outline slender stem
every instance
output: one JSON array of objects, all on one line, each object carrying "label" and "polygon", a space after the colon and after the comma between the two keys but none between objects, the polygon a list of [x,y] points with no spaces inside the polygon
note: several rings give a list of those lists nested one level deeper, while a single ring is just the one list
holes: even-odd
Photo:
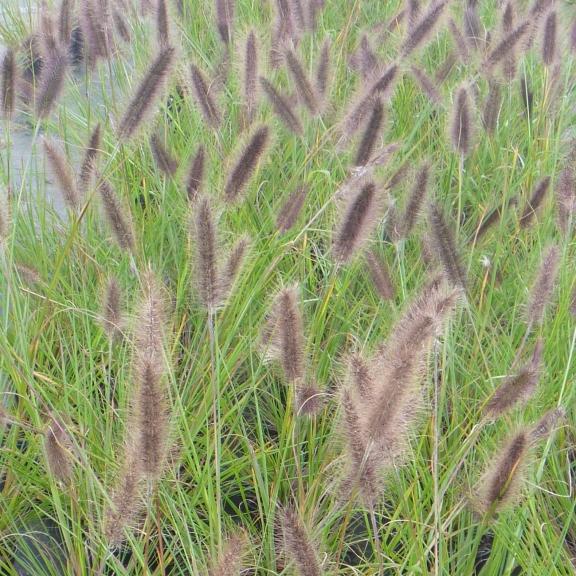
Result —
[{"label": "slender stem", "polygon": [[464,158],[461,154],[458,159],[458,208],[457,215],[458,213],[457,226],[457,232],[460,232],[461,223],[462,207],[463,201],[462,197],[463,189],[463,182],[464,162]]},{"label": "slender stem", "polygon": [[381,544],[375,512],[374,505],[371,503],[369,512],[371,520],[373,535],[374,543],[373,541],[375,556],[376,554],[379,570],[379,574],[384,574],[384,570]]},{"label": "slender stem", "polygon": [[434,352],[434,394],[433,439],[433,447],[432,468],[434,499],[434,570],[435,576],[440,574],[439,558],[440,522],[441,507],[440,504],[441,501],[439,489],[439,457],[440,425],[440,409],[439,404],[440,396],[439,385],[438,347],[436,344]]},{"label": "slender stem", "polygon": [[[107,368],[108,390],[109,397],[108,400],[113,411],[115,411],[115,383],[113,377],[112,360],[113,362],[113,344],[112,337],[108,337],[108,364]],[[112,437],[112,429],[113,419],[108,417],[108,438],[111,439]]]},{"label": "slender stem", "polygon": [[221,472],[220,468],[221,448],[220,428],[219,383],[218,375],[216,365],[216,312],[211,308],[208,313],[208,326],[210,342],[211,375],[212,383],[212,412],[214,443],[214,458],[216,481],[216,505],[218,541],[219,546],[221,543],[222,530],[221,507]]},{"label": "slender stem", "polygon": [[157,547],[158,553],[158,559],[160,574],[163,576],[165,576],[166,572],[164,561],[164,545],[162,535],[161,524],[160,520],[161,516],[161,512],[160,501],[157,486],[154,493],[154,499],[156,511],[156,526],[158,537],[158,543]]},{"label": "slender stem", "polygon": [[569,370],[571,366],[575,348],[576,342],[576,327],[573,332],[570,348],[569,355],[560,392],[558,399],[558,405],[559,407],[562,403],[567,383],[568,382]]}]

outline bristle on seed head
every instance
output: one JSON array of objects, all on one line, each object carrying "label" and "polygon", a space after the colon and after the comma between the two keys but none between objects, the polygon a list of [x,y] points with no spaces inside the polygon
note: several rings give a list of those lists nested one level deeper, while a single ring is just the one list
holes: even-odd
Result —
[{"label": "bristle on seed head", "polygon": [[121,140],[125,141],[129,139],[134,135],[145,120],[154,112],[156,104],[162,92],[173,67],[175,62],[175,48],[167,47],[161,50],[144,76],[130,101],[125,113],[119,124],[118,131],[118,135]]},{"label": "bristle on seed head", "polygon": [[333,242],[332,253],[338,263],[348,263],[367,240],[372,232],[377,221],[380,212],[377,188],[375,182],[369,181],[360,186],[356,193],[351,197],[341,220],[336,230]]}]

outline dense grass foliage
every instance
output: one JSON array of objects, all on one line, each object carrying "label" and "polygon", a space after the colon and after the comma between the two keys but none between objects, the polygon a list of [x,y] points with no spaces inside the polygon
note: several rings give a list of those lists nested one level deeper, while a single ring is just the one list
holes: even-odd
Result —
[{"label": "dense grass foliage", "polygon": [[[42,575],[352,574],[535,575],[572,573],[576,555],[574,394],[576,330],[574,215],[576,204],[575,6],[570,2],[311,0],[85,0],[44,2],[4,0],[1,7],[3,140],[1,149],[0,476],[0,573]],[[17,164],[22,134],[36,154]]]}]

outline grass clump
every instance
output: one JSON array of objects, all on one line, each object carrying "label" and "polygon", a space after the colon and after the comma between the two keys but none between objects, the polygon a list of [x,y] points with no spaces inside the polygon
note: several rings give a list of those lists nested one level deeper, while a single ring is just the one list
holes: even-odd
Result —
[{"label": "grass clump", "polygon": [[0,535],[0,574],[67,574],[126,575],[253,574],[564,574],[572,571],[576,540],[570,470],[574,467],[575,250],[574,23],[567,2],[278,1],[95,0],[24,3],[6,0],[0,9],[0,107],[3,136],[0,151]]}]

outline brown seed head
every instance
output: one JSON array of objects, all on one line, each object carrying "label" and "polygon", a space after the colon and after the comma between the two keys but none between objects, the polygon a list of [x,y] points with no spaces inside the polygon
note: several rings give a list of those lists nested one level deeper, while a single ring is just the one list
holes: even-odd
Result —
[{"label": "brown seed head", "polygon": [[395,298],[395,290],[387,264],[372,250],[367,252],[366,256],[366,260],[372,282],[377,292],[384,301],[391,300]]},{"label": "brown seed head", "polygon": [[436,204],[432,204],[429,211],[429,224],[432,243],[436,257],[442,266],[446,277],[454,286],[465,288],[467,283],[466,278],[466,272],[462,264],[456,240],[453,231],[440,207]]},{"label": "brown seed head", "polygon": [[16,97],[17,68],[15,55],[13,49],[8,49],[5,54],[2,63],[0,82],[0,104],[2,112],[6,118],[10,118],[14,113],[15,109]]},{"label": "brown seed head", "polygon": [[194,202],[201,191],[205,175],[205,148],[200,144],[190,165],[186,185],[187,197],[190,202]]},{"label": "brown seed head", "polygon": [[461,86],[458,90],[456,95],[451,122],[450,133],[451,142],[453,149],[463,157],[469,156],[472,146],[472,120],[470,106],[470,98],[466,86]]},{"label": "brown seed head", "polygon": [[279,211],[276,223],[277,228],[280,233],[285,233],[291,229],[295,224],[303,207],[308,191],[307,186],[299,186],[295,191],[291,193],[287,200]]},{"label": "brown seed head", "polygon": [[235,202],[240,198],[245,188],[257,167],[260,160],[267,150],[269,142],[269,130],[268,126],[264,125],[255,129],[249,138],[247,143],[243,149],[227,179],[224,191],[225,197],[228,202]]},{"label": "brown seed head", "polygon": [[116,278],[112,277],[108,279],[105,287],[102,310],[102,320],[103,326],[110,341],[112,342],[120,336],[122,332],[124,322],[122,310],[122,295],[120,286]]},{"label": "brown seed head", "polygon": [[211,563],[211,567],[207,576],[236,576],[241,574],[243,565],[243,559],[247,552],[249,541],[247,535],[241,531],[226,538],[224,542],[221,550],[217,558]]},{"label": "brown seed head", "polygon": [[538,210],[543,203],[550,186],[551,179],[548,176],[543,178],[537,183],[527,204],[519,220],[521,228],[527,228],[532,222]]},{"label": "brown seed head", "polygon": [[316,553],[316,547],[312,541],[308,532],[299,517],[295,509],[289,508],[284,508],[279,511],[281,529],[283,538],[283,546],[287,555],[297,568],[298,572],[301,576],[321,576],[320,565]]},{"label": "brown seed head", "polygon": [[234,13],[235,0],[215,0],[217,28],[223,43],[227,45],[230,44],[232,36],[232,29]]},{"label": "brown seed head", "polygon": [[112,231],[115,239],[120,248],[127,251],[133,252],[135,247],[135,241],[131,218],[129,212],[122,204],[115,191],[107,180],[100,178],[98,190],[101,197],[105,216]]},{"label": "brown seed head", "polygon": [[379,213],[377,193],[375,182],[368,181],[360,187],[354,196],[350,200],[342,218],[336,230],[333,242],[332,253],[338,263],[348,263],[367,240],[376,225]]},{"label": "brown seed head", "polygon": [[74,212],[78,211],[80,201],[75,179],[70,166],[62,150],[54,143],[47,139],[44,139],[43,143],[47,160],[57,182],[67,207]]},{"label": "brown seed head", "polygon": [[175,49],[167,47],[160,51],[141,81],[136,91],[131,99],[126,111],[119,124],[118,131],[118,135],[121,140],[125,141],[131,138],[146,119],[155,112],[155,107],[160,97],[175,62]]},{"label": "brown seed head", "polygon": [[544,319],[545,313],[552,299],[558,273],[560,254],[559,248],[555,245],[551,245],[545,250],[534,282],[531,288],[526,308],[526,314],[528,323],[531,327],[541,325]]},{"label": "brown seed head", "polygon": [[45,433],[44,440],[44,446],[47,462],[49,472],[56,480],[65,485],[69,484],[72,478],[72,467],[71,452],[72,442],[65,429],[63,423],[51,417],[49,425]]},{"label": "brown seed head", "polygon": [[355,161],[355,166],[364,166],[369,163],[378,139],[383,124],[384,114],[383,104],[380,98],[376,97],[373,102],[372,106],[372,110],[368,119],[362,136],[358,148]]},{"label": "brown seed head", "polygon": [[151,149],[157,168],[167,176],[171,177],[174,176],[178,168],[178,162],[176,158],[174,158],[166,148],[157,134],[153,134],[150,140]]},{"label": "brown seed head", "polygon": [[407,31],[407,35],[403,44],[401,51],[402,56],[406,57],[419,47],[426,42],[434,30],[448,3],[447,1],[442,0],[431,4],[427,11],[423,13],[416,23]]},{"label": "brown seed head", "polygon": [[301,135],[303,132],[302,125],[299,119],[296,115],[290,102],[283,96],[279,93],[269,81],[262,77],[260,77],[260,84],[275,113],[290,131],[297,135]]},{"label": "brown seed head", "polygon": [[255,111],[258,98],[258,47],[255,32],[251,30],[246,39],[244,58],[243,77],[244,104],[246,109],[247,119],[250,123]]},{"label": "brown seed head", "polygon": [[542,344],[540,340],[537,344],[532,360],[524,366],[515,374],[507,377],[497,390],[494,393],[487,404],[485,410],[486,415],[491,419],[496,419],[510,410],[519,404],[523,404],[529,400],[533,395],[537,387],[539,378],[541,371],[541,356]]},{"label": "brown seed head", "polygon": [[213,94],[213,90],[203,72],[196,65],[191,64],[191,73],[192,83],[196,100],[206,122],[213,128],[218,128],[221,122],[221,115]]},{"label": "brown seed head", "polygon": [[310,81],[301,63],[296,54],[293,50],[288,50],[286,54],[286,59],[288,70],[293,81],[300,101],[303,103],[312,115],[318,114],[319,109],[319,98],[314,87]]},{"label": "brown seed head", "polygon": [[101,128],[99,122],[92,132],[88,146],[85,151],[79,175],[79,189],[81,195],[85,196],[89,188],[97,167],[97,159],[101,146]]},{"label": "brown seed head", "polygon": [[206,198],[201,198],[196,203],[194,213],[194,230],[197,286],[200,300],[207,310],[215,310],[221,301],[222,291],[221,280],[218,268],[216,224],[210,201]]},{"label": "brown seed head", "polygon": [[68,55],[62,50],[55,50],[44,61],[37,91],[36,93],[35,108],[36,113],[40,119],[44,119],[48,117],[54,108],[62,92],[69,60]]},{"label": "brown seed head", "polygon": [[513,503],[517,498],[522,479],[524,466],[529,447],[529,440],[528,435],[524,430],[514,436],[500,451],[493,463],[481,477],[476,490],[476,507],[481,514],[492,514]]}]

